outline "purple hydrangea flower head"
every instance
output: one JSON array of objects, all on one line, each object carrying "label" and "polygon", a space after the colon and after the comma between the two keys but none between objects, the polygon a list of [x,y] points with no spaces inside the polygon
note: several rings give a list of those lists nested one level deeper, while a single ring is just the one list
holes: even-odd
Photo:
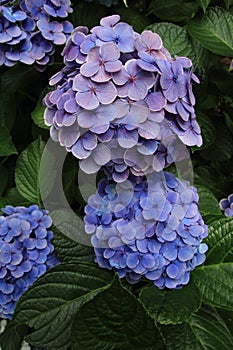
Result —
[{"label": "purple hydrangea flower head", "polygon": [[0,265],[1,269],[0,276],[0,314],[1,318],[7,318],[11,319],[15,307],[17,302],[21,296],[35,281],[39,277],[49,268],[58,264],[58,260],[54,257],[54,248],[51,242],[53,234],[49,229],[52,223],[47,211],[39,209],[38,205],[33,205],[28,208],[8,206],[2,209],[3,215],[0,216]]},{"label": "purple hydrangea flower head", "polygon": [[[120,21],[119,15],[113,15],[101,19],[100,25],[91,29],[89,34],[87,27],[78,27],[74,29],[63,51],[65,67],[52,78],[50,84],[54,86],[54,91],[45,97],[44,102],[46,106],[45,117],[45,123],[51,127],[51,135],[53,139],[63,145],[77,157],[87,173],[93,173],[94,169],[99,169],[101,164],[108,175],[112,170],[112,175],[115,180],[122,182],[132,174],[136,176],[142,176],[151,169],[155,171],[160,171],[175,161],[185,159],[188,153],[179,144],[190,146],[202,144],[201,132],[196,119],[194,107],[195,101],[192,91],[193,81],[198,81],[193,72],[192,63],[188,58],[175,56],[173,59],[163,46],[162,41],[158,34],[145,30],[141,35],[133,31],[132,27]],[[104,144],[104,151],[101,160],[97,159],[96,149],[99,144]]]},{"label": "purple hydrangea flower head", "polygon": [[[188,283],[190,278],[190,272],[197,266],[203,263],[205,259],[205,253],[208,248],[206,244],[202,242],[207,235],[207,229],[198,210],[198,196],[195,188],[189,186],[187,182],[178,180],[172,173],[151,173],[146,179],[134,177],[119,184],[109,182],[105,179],[100,181],[97,193],[90,197],[85,209],[86,214],[84,218],[86,232],[92,235],[91,239],[96,255],[96,261],[100,267],[117,270],[121,278],[125,277],[131,283],[136,283],[143,277],[149,279],[159,288],[179,288]],[[185,211],[179,203],[185,203]],[[197,206],[197,211],[192,209]]]},{"label": "purple hydrangea flower head", "polygon": [[222,199],[219,204],[222,211],[223,209],[225,216],[229,217],[233,217],[233,194],[231,194],[226,198]]}]

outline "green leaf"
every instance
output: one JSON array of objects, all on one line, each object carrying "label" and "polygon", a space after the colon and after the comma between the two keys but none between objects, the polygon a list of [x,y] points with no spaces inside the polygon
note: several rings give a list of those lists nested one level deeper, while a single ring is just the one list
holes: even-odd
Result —
[{"label": "green leaf", "polygon": [[233,286],[232,282],[233,276],[233,265],[232,261],[233,249],[232,241],[233,227],[233,220],[224,219],[212,223],[209,227],[209,236],[205,241],[209,247],[209,250],[207,254],[207,259],[205,265],[197,268],[192,274],[193,280],[198,287],[202,295],[203,301],[210,305],[229,310],[233,310],[233,298],[232,300]]},{"label": "green leaf", "polygon": [[121,7],[116,10],[116,13],[120,15],[121,17],[121,21],[127,22],[129,24],[134,28],[134,30],[140,33],[150,24],[150,22],[149,18],[140,13],[135,9],[131,8],[127,8]]},{"label": "green leaf", "polygon": [[229,9],[230,6],[233,5],[233,0],[224,0],[224,3],[227,9]]},{"label": "green leaf", "polygon": [[65,350],[69,348],[71,344],[70,334],[71,328],[71,323],[75,315],[82,304],[92,299],[105,288],[111,281],[113,276],[111,272],[98,268],[96,265],[88,263],[78,263],[74,264],[61,264],[52,269],[48,270],[46,274],[40,277],[34,284],[21,298],[17,304],[12,322],[12,326],[16,327],[22,323],[34,328],[33,332],[27,335],[25,340],[31,344],[48,348],[52,350]]},{"label": "green leaf", "polygon": [[215,123],[215,125],[217,132],[216,137],[214,141],[210,146],[205,149],[200,151],[201,156],[205,159],[215,161],[226,161],[230,159],[232,157],[233,153],[233,146],[232,137],[226,126],[220,121],[219,121]]},{"label": "green leaf", "polygon": [[233,219],[223,218],[212,223],[209,227],[209,231],[208,236],[205,241],[209,247],[209,249],[207,253],[207,257],[206,264],[214,264],[226,261],[231,262],[231,259],[233,251]]},{"label": "green leaf", "polygon": [[197,119],[199,126],[200,126],[203,139],[203,145],[200,147],[192,147],[192,150],[195,151],[199,151],[208,147],[213,143],[216,137],[216,133],[215,126],[212,120],[207,116],[200,112],[198,112],[197,115]]},{"label": "green leaf", "polygon": [[31,143],[20,155],[17,162],[16,166],[15,177],[16,186],[21,196],[33,203],[39,204],[41,202],[40,195],[39,175],[40,171],[40,163],[44,148],[44,143],[39,137],[35,142]]},{"label": "green leaf", "polygon": [[229,114],[225,112],[223,112],[223,113],[225,117],[226,124],[228,128],[232,135],[233,135],[233,118],[231,118]]},{"label": "green leaf", "polygon": [[0,131],[0,156],[7,156],[18,153],[14,144],[13,143],[10,135],[9,132],[5,126],[1,126]]},{"label": "green leaf", "polygon": [[172,326],[164,330],[164,335],[166,340],[167,350],[231,350],[233,347],[233,342],[232,337],[229,330],[223,320],[215,310],[211,308],[203,308],[196,314],[191,318],[189,322],[184,322],[182,325]]},{"label": "green leaf", "polygon": [[202,215],[209,215],[207,214],[217,215],[221,216],[222,215],[217,198],[215,196],[210,190],[205,187],[201,186],[196,186],[197,190],[198,190],[199,200],[199,209]]},{"label": "green leaf", "polygon": [[0,164],[0,194],[1,196],[4,191],[6,187],[8,180],[8,176],[6,167],[2,164],[1,166]]},{"label": "green leaf", "polygon": [[163,41],[163,44],[166,49],[168,49],[172,56],[176,55],[181,56],[186,56],[190,57],[192,54],[192,46],[190,41],[185,27],[181,27],[172,23],[168,23],[164,22],[165,23],[157,23],[150,25],[147,29],[160,35]]},{"label": "green leaf", "polygon": [[204,14],[205,13],[207,8],[211,1],[212,0],[198,0],[198,2],[200,6],[203,10]]},{"label": "green leaf", "polygon": [[57,258],[62,262],[70,263],[74,263],[82,261],[90,261],[90,262],[94,261],[94,255],[93,248],[91,247],[85,246],[78,243],[72,240],[65,236],[61,233],[55,228],[51,229],[54,233],[53,244],[55,248]]},{"label": "green leaf", "polygon": [[142,290],[140,294],[140,299],[152,317],[158,322],[162,324],[178,324],[183,322],[189,319],[193,313],[199,309],[201,305],[201,299],[199,290],[194,284],[190,284],[178,290],[159,290],[156,286],[147,287]]},{"label": "green leaf", "polygon": [[11,327],[11,323],[9,323],[3,333],[3,334],[0,335],[0,348],[3,350],[17,350],[21,349],[22,342],[24,337],[27,332],[28,328],[27,326],[23,325],[18,326],[17,329]]},{"label": "green leaf", "polygon": [[233,17],[230,13],[223,9],[217,7],[213,8],[209,8],[206,13],[202,20],[194,20],[189,22],[187,28],[189,33],[192,37],[198,41],[206,48],[214,53],[219,55],[233,57],[233,42],[232,38],[233,24]]},{"label": "green leaf", "polygon": [[170,0],[166,1],[162,0],[153,0],[150,2],[149,13],[149,14],[153,13],[155,15],[160,18],[167,21],[178,22],[190,19],[194,16],[198,8],[198,4],[194,1],[178,0]]},{"label": "green leaf", "polygon": [[130,291],[123,287],[119,281],[115,279],[113,284],[89,302],[84,304],[77,313],[73,322],[72,329],[72,349],[77,350],[81,349],[90,350],[94,349],[97,350],[111,350],[116,349],[120,350],[147,349],[153,349],[159,350],[164,348],[160,334],[153,321],[147,314],[143,306]]},{"label": "green leaf", "polygon": [[49,129],[49,127],[44,123],[44,119],[45,105],[44,107],[41,101],[38,101],[38,102],[35,109],[31,114],[33,120],[35,124],[41,128],[45,129]]},{"label": "green leaf", "polygon": [[29,206],[34,203],[28,201],[20,195],[16,187],[14,187],[10,189],[6,192],[6,194],[5,198],[10,205],[15,206]]}]

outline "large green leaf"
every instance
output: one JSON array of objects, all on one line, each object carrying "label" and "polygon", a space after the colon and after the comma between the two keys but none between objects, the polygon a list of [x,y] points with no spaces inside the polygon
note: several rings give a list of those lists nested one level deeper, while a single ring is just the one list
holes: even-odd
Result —
[{"label": "large green leaf", "polygon": [[195,39],[200,42],[203,46],[216,54],[226,56],[233,57],[233,42],[232,38],[233,24],[233,17],[230,13],[223,9],[216,7],[214,8],[209,8],[206,13],[204,17],[200,20],[194,20],[189,22],[187,28],[190,35]]},{"label": "large green leaf", "polygon": [[191,317],[191,315],[199,309],[201,305],[201,299],[199,289],[192,284],[190,284],[178,290],[159,290],[156,286],[147,287],[142,290],[140,294],[140,299],[152,317],[158,322],[162,324],[178,324],[183,322]]},{"label": "large green leaf", "polygon": [[160,0],[152,0],[150,3],[149,12],[154,14],[158,17],[168,21],[177,22],[183,21],[192,18],[195,14],[198,8],[198,6],[197,2],[193,1],[179,0],[166,0],[168,1]]},{"label": "large green leaf", "polygon": [[104,350],[129,350],[138,349],[159,350],[164,348],[160,334],[153,321],[146,312],[142,305],[131,292],[121,285],[121,284],[116,278],[114,283],[107,289],[98,295],[92,300],[81,307],[76,314],[72,327],[72,350]]},{"label": "large green leaf", "polygon": [[54,235],[53,242],[54,248],[55,246],[56,255],[61,262],[72,263],[83,261],[94,261],[94,252],[92,247],[85,246],[78,243],[72,240],[65,236],[61,233],[55,228],[53,228]]},{"label": "large green leaf", "polygon": [[5,126],[1,126],[0,131],[0,156],[8,156],[12,154],[17,154],[17,151],[15,146],[12,141],[11,136],[9,133],[9,132]]},{"label": "large green leaf", "polygon": [[0,348],[3,350],[17,350],[21,349],[22,342],[25,335],[27,333],[28,327],[24,325],[21,325],[16,328],[15,327],[11,327],[11,323],[9,323],[4,331],[4,333],[0,335]]},{"label": "large green leaf", "polygon": [[172,56],[173,55],[184,56],[188,56],[188,57],[192,55],[192,46],[185,27],[181,27],[172,23],[168,23],[164,22],[165,23],[157,23],[150,25],[147,29],[159,34],[163,40],[163,44],[166,49],[168,49]]},{"label": "large green leaf", "polygon": [[214,309],[210,308],[203,308],[188,321],[180,325],[172,326],[164,330],[165,339],[166,339],[167,350],[232,350],[233,346],[233,342],[232,337],[229,330],[223,320]]},{"label": "large green leaf", "polygon": [[204,12],[205,12],[207,8],[211,1],[212,0],[198,0],[199,5],[200,5]]},{"label": "large green leaf", "polygon": [[199,196],[199,209],[202,215],[212,214],[213,215],[217,215],[221,216],[222,212],[221,212],[217,198],[215,196],[210,190],[203,186],[196,186]]},{"label": "large green leaf", "polygon": [[20,195],[29,201],[39,204],[41,202],[40,197],[40,189],[39,178],[41,157],[43,153],[44,147],[44,143],[39,137],[36,141],[31,144],[21,153],[19,157],[16,165],[15,178],[16,185]]},{"label": "large green leaf", "polygon": [[44,122],[44,117],[45,107],[43,103],[43,99],[46,94],[47,93],[52,90],[51,87],[45,87],[47,88],[43,90],[41,95],[34,110],[31,114],[33,120],[35,124],[41,128],[45,129],[49,129],[49,128]]},{"label": "large green leaf", "polygon": [[205,242],[209,245],[209,250],[207,256],[206,264],[196,269],[192,274],[194,282],[199,288],[204,302],[211,305],[229,310],[233,310],[233,301],[232,297],[233,291],[233,265],[232,258],[233,248],[232,244],[233,224],[233,220],[224,219],[212,223],[209,227],[209,235]]},{"label": "large green leaf", "polygon": [[0,194],[1,196],[4,191],[6,187],[8,179],[8,176],[6,167],[2,164],[0,166]]},{"label": "large green leaf", "polygon": [[209,229],[208,236],[205,241],[208,244],[209,248],[207,256],[206,264],[215,264],[219,262],[230,262],[232,261],[231,257],[233,252],[233,219],[222,218],[224,219],[216,221],[209,225]]},{"label": "large green leaf", "polygon": [[22,323],[34,328],[34,331],[25,338],[30,344],[44,347],[56,350],[67,350],[71,344],[70,333],[71,327],[71,323],[77,311],[82,304],[90,300],[107,286],[111,281],[113,276],[111,272],[98,268],[96,265],[88,263],[78,263],[74,264],[62,264],[50,270],[36,281],[32,287],[23,295],[17,305],[12,322],[12,326],[16,327]]}]

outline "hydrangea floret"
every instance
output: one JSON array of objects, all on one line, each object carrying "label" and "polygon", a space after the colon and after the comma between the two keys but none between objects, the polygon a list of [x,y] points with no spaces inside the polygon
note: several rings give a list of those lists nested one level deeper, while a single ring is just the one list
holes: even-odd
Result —
[{"label": "hydrangea floret", "polygon": [[10,67],[15,65],[18,61],[30,65],[34,63],[39,70],[43,70],[46,65],[53,63],[53,56],[55,45],[64,45],[74,26],[68,21],[63,21],[72,11],[70,0],[18,0],[17,4],[12,1],[4,1],[0,2],[0,65],[5,65]]},{"label": "hydrangea floret", "polygon": [[76,157],[80,160],[80,168],[87,173],[94,173],[104,166],[106,172],[114,174],[115,181],[125,181],[130,174],[144,175],[147,168],[151,168],[155,171],[160,171],[173,162],[186,158],[188,154],[187,150],[179,153],[179,157],[175,151],[179,144],[190,146],[200,146],[202,142],[201,131],[197,122],[194,108],[195,100],[192,90],[192,82],[198,82],[198,78],[194,75],[192,63],[188,58],[175,56],[174,59],[163,46],[162,40],[158,34],[146,30],[139,34],[128,24],[121,22],[118,14],[101,19],[100,24],[89,31],[87,27],[78,27],[73,30],[63,51],[65,67],[50,79],[50,84],[56,88],[47,94],[44,100],[46,108],[44,117],[46,125],[50,126],[51,137],[57,141]]},{"label": "hydrangea floret", "polygon": [[225,216],[229,217],[233,217],[233,194],[231,194],[226,198],[222,199],[219,204],[222,211],[223,209]]},{"label": "hydrangea floret", "polygon": [[54,248],[51,242],[54,234],[49,229],[52,223],[47,211],[39,209],[38,205],[32,205],[27,208],[22,206],[14,207],[9,205],[2,209],[3,215],[0,216],[0,318],[11,319],[17,302],[21,296],[36,280],[40,276],[45,273],[47,269],[59,263],[54,254]]},{"label": "hydrangea floret", "polygon": [[178,180],[173,174],[165,172],[149,174],[145,180],[134,177],[119,184],[112,183],[104,179],[99,182],[97,194],[91,196],[85,209],[86,214],[84,218],[86,232],[93,235],[91,240],[95,250],[96,261],[101,267],[117,271],[121,278],[125,277],[131,283],[135,283],[143,278],[153,281],[154,285],[160,288],[179,288],[188,283],[190,278],[190,271],[204,262],[207,245],[201,241],[207,236],[207,227],[204,223],[198,209],[198,197],[197,190],[193,187],[189,186],[187,182]]}]

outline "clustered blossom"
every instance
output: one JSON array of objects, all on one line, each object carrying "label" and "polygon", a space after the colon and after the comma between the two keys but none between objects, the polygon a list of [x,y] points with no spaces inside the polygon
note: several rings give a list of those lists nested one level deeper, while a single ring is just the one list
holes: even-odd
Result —
[{"label": "clustered blossom", "polygon": [[225,216],[229,217],[233,217],[233,194],[231,194],[226,198],[222,199],[219,204],[222,211],[223,209]]},{"label": "clustered blossom", "polygon": [[89,198],[88,203],[85,208],[85,228],[87,233],[92,235],[91,240],[95,250],[96,260],[100,267],[117,270],[121,278],[125,277],[131,283],[137,283],[142,277],[151,280],[158,288],[179,288],[189,283],[190,271],[204,262],[207,245],[201,241],[207,236],[207,227],[204,223],[198,209],[198,197],[197,190],[186,183],[188,182],[178,180],[173,174],[164,172],[150,174],[146,180],[131,176],[131,181],[127,180],[119,184],[109,182],[105,179],[99,182],[97,193]]},{"label": "clustered blossom", "polygon": [[11,319],[13,313],[17,302],[21,296],[35,281],[39,277],[46,272],[47,269],[58,264],[58,260],[54,256],[54,248],[51,242],[53,235],[52,231],[47,230],[53,223],[46,210],[40,210],[37,205],[33,205],[28,208],[20,207],[7,206],[2,210],[3,214],[0,218],[0,317]]},{"label": "clustered blossom", "polygon": [[125,181],[131,173],[139,176],[146,174],[148,167],[158,172],[173,162],[181,160],[187,157],[187,150],[185,146],[200,146],[202,142],[201,131],[197,122],[194,108],[195,100],[192,90],[192,81],[199,82],[193,71],[192,62],[187,58],[177,56],[173,59],[165,48],[159,35],[146,30],[141,34],[136,33],[130,25],[120,22],[118,14],[101,19],[99,26],[92,28],[90,33],[86,27],[78,27],[74,29],[63,51],[65,67],[50,79],[50,84],[56,88],[47,94],[44,100],[46,107],[44,118],[46,125],[50,126],[51,137],[57,141],[76,157],[80,160],[80,168],[87,173],[96,173],[102,166],[108,174],[114,174],[114,180],[118,182]]},{"label": "clustered blossom", "polygon": [[[72,24],[68,21],[63,20],[68,14],[72,12],[71,4],[70,0],[19,0],[17,5],[12,1],[0,1],[0,65],[13,66],[19,61],[29,65],[35,63],[37,68],[41,71],[48,64],[53,63],[54,45],[64,45],[73,28]],[[59,22],[60,19],[63,21]]]}]

